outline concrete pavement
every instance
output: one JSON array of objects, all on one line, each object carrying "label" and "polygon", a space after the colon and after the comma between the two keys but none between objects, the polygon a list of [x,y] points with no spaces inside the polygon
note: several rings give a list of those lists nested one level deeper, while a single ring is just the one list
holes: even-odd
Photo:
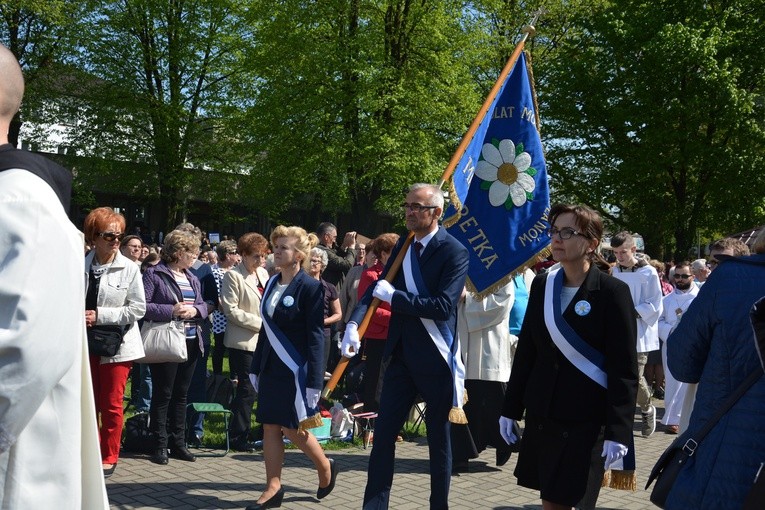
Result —
[{"label": "concrete pavement", "polygon": [[[107,488],[112,509],[195,509],[242,508],[255,502],[264,488],[265,474],[262,452],[250,454],[230,452],[227,456],[219,458],[204,457],[192,463],[171,459],[167,466],[151,464],[147,456],[123,454],[114,475],[107,480]],[[357,510],[361,508],[369,451],[359,447],[351,446],[345,450],[327,452],[339,462],[340,470],[335,491],[320,503],[315,497],[318,480],[312,464],[299,450],[287,450],[282,478],[286,493],[282,509],[320,509]],[[519,487],[512,473],[515,465],[516,455],[502,468],[495,467],[494,450],[488,449],[470,463],[470,472],[452,476],[450,496],[450,509],[541,509],[538,492]],[[428,448],[424,437],[411,442],[406,441],[397,445],[396,463],[390,508],[398,510],[426,509],[429,493]],[[643,490],[649,472],[655,461],[676,436],[664,433],[661,424],[650,438],[643,438],[639,433],[640,415],[636,412],[635,431],[638,483],[637,492],[601,489],[597,509],[643,510],[656,509],[649,501],[649,491]],[[657,406],[659,418],[663,413],[663,402],[659,401]]]}]

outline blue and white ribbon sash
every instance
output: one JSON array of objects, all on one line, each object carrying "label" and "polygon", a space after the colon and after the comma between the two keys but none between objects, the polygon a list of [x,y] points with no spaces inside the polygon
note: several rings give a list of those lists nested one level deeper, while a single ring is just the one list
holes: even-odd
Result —
[{"label": "blue and white ribbon sash", "polygon": [[[459,339],[452,334],[446,322],[423,318],[421,316],[420,320],[446,363],[452,375],[454,384],[453,407],[462,408],[464,404],[464,384],[465,370],[460,353]],[[408,292],[423,297],[430,297],[420,270],[419,261],[412,242],[403,262],[405,281]]]},{"label": "blue and white ribbon sash", "polygon": [[564,276],[564,271],[560,267],[549,272],[546,281],[544,315],[546,326],[554,343],[567,359],[578,369],[588,377],[601,386],[607,389],[607,376],[605,370],[605,355],[583,340],[564,319],[560,299]]},{"label": "blue and white ribbon sash", "polygon": [[296,391],[294,397],[294,407],[299,423],[317,412],[313,409],[309,409],[306,397],[307,363],[296,349],[292,343],[268,314],[267,309],[268,296],[273,289],[275,282],[279,279],[279,275],[275,275],[267,283],[261,302],[261,309],[262,325],[265,329],[269,343],[279,358],[293,373]]}]

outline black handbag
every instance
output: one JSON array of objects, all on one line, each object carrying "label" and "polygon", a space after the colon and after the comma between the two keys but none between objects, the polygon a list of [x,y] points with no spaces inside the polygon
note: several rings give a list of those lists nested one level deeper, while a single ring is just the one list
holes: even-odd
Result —
[{"label": "black handbag", "polygon": [[116,355],[123,341],[125,332],[129,326],[103,325],[99,325],[88,329],[87,333],[89,354],[94,355],[108,357],[112,357]]},{"label": "black handbag", "polygon": [[718,422],[751,386],[763,376],[763,369],[758,367],[728,398],[709,421],[699,431],[692,435],[686,431],[675,440],[659,458],[652,469],[645,487],[646,490],[656,479],[655,484],[650,496],[650,501],[661,509],[665,508],[667,497],[679,474],[687,462],[694,454],[699,444]]}]

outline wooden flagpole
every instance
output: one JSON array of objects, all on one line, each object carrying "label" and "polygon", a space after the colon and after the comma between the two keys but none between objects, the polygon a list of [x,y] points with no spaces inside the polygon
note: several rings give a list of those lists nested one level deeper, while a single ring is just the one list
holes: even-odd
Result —
[{"label": "wooden flagpole", "polygon": [[[537,11],[534,15],[531,23],[522,28],[523,35],[501,72],[497,80],[465,135],[449,162],[437,185],[440,189],[450,179],[458,163],[475,135],[477,130],[499,92],[508,75],[512,70],[522,51],[529,36],[533,36],[535,32],[534,24],[542,11]],[[321,396],[327,400],[334,390],[348,365],[350,358],[342,357],[325,386]],[[386,275],[385,280],[391,283],[399,270],[406,252],[414,237],[414,232],[409,232],[396,258],[391,265]],[[377,308],[381,302],[375,297],[370,304],[364,317],[358,329],[359,338],[362,338]]]}]

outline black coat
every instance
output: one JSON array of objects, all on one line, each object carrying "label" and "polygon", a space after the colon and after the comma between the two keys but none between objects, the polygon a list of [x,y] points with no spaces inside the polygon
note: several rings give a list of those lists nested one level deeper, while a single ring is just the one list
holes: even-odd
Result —
[{"label": "black coat", "polygon": [[[608,389],[604,389],[575,367],[561,352],[553,342],[544,321],[544,297],[547,274],[537,276],[533,281],[527,310],[520,334],[504,404],[503,415],[517,420],[522,418],[525,409],[531,415],[563,421],[593,421],[605,426],[605,439],[628,445],[631,441],[638,383],[635,312],[628,285],[602,272],[592,265],[579,289],[563,314],[564,318],[583,340],[605,355],[605,369]],[[590,313],[580,316],[574,310],[574,304],[583,300],[591,305]]]}]

